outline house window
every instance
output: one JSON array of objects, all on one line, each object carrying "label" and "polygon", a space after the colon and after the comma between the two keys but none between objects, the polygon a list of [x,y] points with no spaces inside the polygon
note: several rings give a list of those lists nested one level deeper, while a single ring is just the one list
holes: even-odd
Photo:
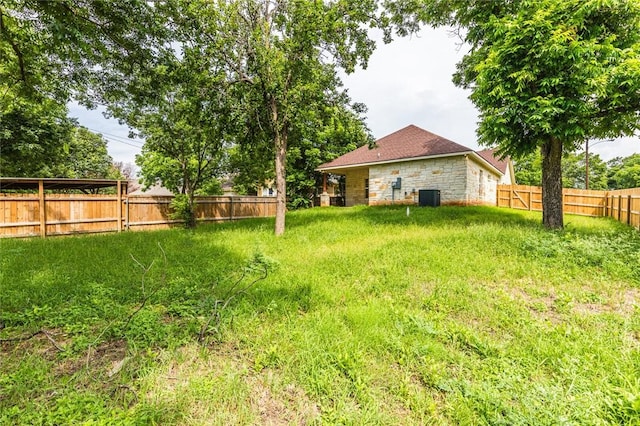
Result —
[{"label": "house window", "polygon": [[369,179],[365,179],[364,183],[365,193],[365,199],[368,199],[369,197]]}]

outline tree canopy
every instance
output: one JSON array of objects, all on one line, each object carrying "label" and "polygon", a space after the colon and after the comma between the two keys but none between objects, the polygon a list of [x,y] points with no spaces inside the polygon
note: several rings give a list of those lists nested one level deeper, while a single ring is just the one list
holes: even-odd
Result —
[{"label": "tree canopy", "polygon": [[42,96],[66,102],[72,95],[93,103],[96,93],[109,86],[103,84],[117,76],[125,76],[151,58],[163,46],[160,35],[165,31],[164,22],[160,19],[159,6],[143,0],[68,0],[58,1],[4,0],[0,6],[0,80],[21,97]]},{"label": "tree canopy", "polygon": [[71,173],[58,167],[68,156],[75,122],[69,118],[66,104],[72,97],[90,106],[121,94],[126,81],[133,71],[145,67],[147,62],[153,62],[163,45],[161,35],[167,31],[159,17],[159,7],[142,0],[65,0],[57,1],[5,0],[0,5],[0,150],[0,172],[4,175],[27,176],[60,176]]},{"label": "tree canopy", "polygon": [[277,198],[275,233],[280,236],[285,230],[287,152],[296,126],[302,127],[313,111],[320,111],[330,105],[338,67],[352,72],[358,64],[364,65],[376,45],[368,37],[367,26],[375,22],[380,2],[372,0],[318,2],[297,2],[257,0],[238,0],[223,2],[203,2],[197,6],[197,17],[203,30],[212,41],[210,50],[224,61],[230,81],[236,83],[236,97],[244,114],[243,123],[251,137],[238,138],[254,147],[261,144],[269,144],[273,153]]},{"label": "tree canopy", "polygon": [[422,17],[432,23],[457,26],[460,36],[472,47],[459,64],[453,82],[471,90],[471,99],[481,112],[478,133],[481,144],[498,147],[500,153],[518,158],[540,148],[542,155],[543,221],[548,228],[563,227],[561,161],[563,153],[574,151],[578,145],[591,138],[609,138],[633,134],[640,129],[640,3],[634,0],[524,0],[508,1],[425,0],[420,11]]},{"label": "tree canopy", "polygon": [[65,147],[65,153],[61,167],[63,177],[74,178],[97,179],[122,179],[123,177],[118,168],[114,165],[112,157],[108,154],[107,147],[107,142],[101,135],[91,132],[87,128],[80,126],[76,126],[72,132],[70,142]]},{"label": "tree canopy", "polygon": [[[51,177],[58,176],[61,172],[58,166],[62,162],[65,155],[65,146],[71,140],[74,122],[68,118],[66,106],[54,100],[42,96],[37,101],[16,96],[13,92],[6,90],[6,85],[4,95],[0,94],[0,175],[15,177]],[[0,91],[4,86],[0,82]]]},{"label": "tree canopy", "polygon": [[126,97],[111,105],[111,111],[136,130],[145,141],[141,154],[136,156],[136,163],[141,167],[142,183],[149,186],[159,182],[176,194],[188,195],[188,203],[193,204],[193,196],[219,177],[224,157],[228,130],[233,120],[230,101],[218,83],[221,78],[218,69],[201,50],[202,46],[182,40],[175,40],[181,42],[181,50],[173,54],[164,56],[162,65],[131,78],[130,88],[135,86],[135,96]]},{"label": "tree canopy", "polygon": [[77,125],[74,120],[67,117],[67,109],[49,99],[45,99],[42,104],[38,105],[16,101],[10,110],[2,111],[0,123],[0,175],[15,177],[50,177],[106,179],[121,179],[121,174],[113,164],[113,160],[107,151],[107,142],[103,137]]},{"label": "tree canopy", "polygon": [[609,187],[613,189],[634,188],[640,187],[640,154],[637,153],[630,156],[622,158],[619,157],[611,160],[607,163],[609,168],[608,175],[608,179]]},{"label": "tree canopy", "polygon": [[[350,139],[340,143],[347,146],[368,141],[368,134],[357,109],[352,107],[346,93],[340,90],[337,68],[352,72],[357,65],[364,65],[375,46],[368,36],[367,26],[379,22],[379,2],[374,0],[316,2],[298,2],[255,0],[238,0],[221,2],[173,0],[162,3],[170,32],[171,48],[160,52],[155,69],[142,68],[128,80],[122,96],[118,98],[117,91],[111,91],[110,112],[152,136],[139,159],[143,174],[151,176],[151,170],[175,170],[183,152],[172,151],[159,155],[158,144],[163,139],[165,147],[172,144],[179,151],[206,137],[219,148],[228,143],[235,144],[236,162],[256,177],[268,177],[272,171],[276,181],[277,201],[275,234],[284,233],[287,189],[287,152],[291,151],[294,159],[305,171],[299,170],[295,182],[305,182],[295,191],[307,192],[313,171],[308,168],[323,159],[322,150],[332,153],[338,145],[330,132],[349,135]],[[189,62],[172,90],[164,85],[163,69],[170,75],[172,65]],[[199,108],[200,119],[183,108]],[[273,167],[264,166],[265,157],[270,155]],[[141,104],[158,107],[150,110],[135,106]],[[134,99],[132,103],[121,103],[118,99]],[[149,125],[153,115],[155,124]],[[203,132],[197,135],[197,126]]]},{"label": "tree canopy", "polygon": [[[562,184],[564,188],[575,188],[586,189],[587,172],[586,154],[583,150],[579,152],[565,153],[563,157]],[[519,158],[514,165],[516,180],[517,184],[540,186],[542,181],[542,160],[540,152],[537,151]],[[594,153],[589,153],[589,163],[588,167],[589,181],[589,189],[597,190],[618,189],[608,186],[609,172],[607,163],[601,159],[599,155]]]}]

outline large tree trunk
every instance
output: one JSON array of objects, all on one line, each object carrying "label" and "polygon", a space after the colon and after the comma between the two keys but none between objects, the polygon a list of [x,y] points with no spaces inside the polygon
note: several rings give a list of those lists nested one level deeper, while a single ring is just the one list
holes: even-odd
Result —
[{"label": "large tree trunk", "polygon": [[552,137],[543,144],[541,148],[542,158],[542,195],[543,217],[543,224],[546,228],[553,229],[559,229],[563,228],[563,195],[561,166],[562,156],[562,141]]},{"label": "large tree trunk", "polygon": [[276,185],[276,202],[275,236],[279,236],[283,234],[285,230],[286,196],[286,162],[287,134],[285,130],[282,134],[276,131],[275,142],[275,163]]}]

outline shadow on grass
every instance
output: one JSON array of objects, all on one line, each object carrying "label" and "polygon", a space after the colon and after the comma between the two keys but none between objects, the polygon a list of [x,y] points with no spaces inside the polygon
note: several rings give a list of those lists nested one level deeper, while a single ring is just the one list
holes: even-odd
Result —
[{"label": "shadow on grass", "polygon": [[205,287],[241,268],[245,260],[224,246],[213,241],[203,243],[196,231],[172,230],[42,239],[1,241],[3,275],[0,279],[4,294],[0,303],[0,313],[25,313],[31,319],[40,319],[37,311],[46,308],[42,315],[63,307],[76,306],[79,311],[86,305],[96,305],[94,310],[100,312],[100,305],[139,303],[144,296],[158,287],[164,287],[154,298],[153,303],[169,303],[173,300],[159,300],[162,294],[184,297],[186,291],[197,292],[206,291]]}]

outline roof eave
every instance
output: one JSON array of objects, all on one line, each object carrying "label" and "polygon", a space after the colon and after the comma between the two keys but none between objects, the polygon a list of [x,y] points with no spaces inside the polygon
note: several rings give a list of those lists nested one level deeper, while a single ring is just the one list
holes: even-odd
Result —
[{"label": "roof eave", "polygon": [[472,152],[473,157],[478,160],[483,164],[493,170],[500,176],[504,176],[505,173],[492,164],[487,160],[476,152]]},{"label": "roof eave", "polygon": [[[414,157],[406,157],[398,159],[377,161],[371,162],[361,163],[357,163],[346,165],[341,166],[325,167],[319,167],[314,170],[322,172],[326,171],[346,169],[371,166],[376,165],[387,164],[420,160],[441,158],[473,154],[480,158],[482,158],[473,151],[469,150],[470,151],[463,151],[452,153],[434,155]],[[482,160],[486,162],[483,158]],[[495,169],[492,165],[491,167]]]}]

